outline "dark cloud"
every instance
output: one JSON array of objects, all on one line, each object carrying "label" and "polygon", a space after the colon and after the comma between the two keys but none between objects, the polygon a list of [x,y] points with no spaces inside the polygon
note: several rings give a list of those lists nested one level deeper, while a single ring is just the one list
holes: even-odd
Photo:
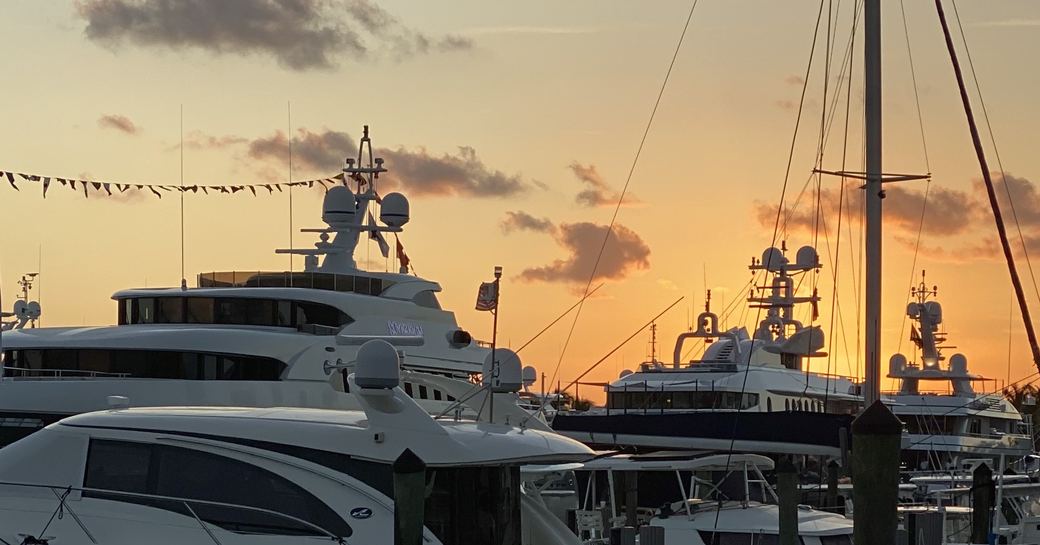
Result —
[{"label": "dark cloud", "polygon": [[[613,191],[599,173],[597,167],[591,164],[585,165],[574,161],[568,167],[577,179],[588,186],[575,196],[576,203],[589,207],[615,205],[620,197],[618,193]],[[625,203],[630,204],[636,201],[633,197],[626,194]]]},{"label": "dark cloud", "polygon": [[[919,252],[926,257],[949,261],[997,258],[1001,255],[994,222],[983,180],[977,179],[972,181],[972,189],[965,191],[946,188],[933,183],[928,191],[928,200],[923,225],[920,219],[926,190],[906,184],[887,186],[883,209],[886,232],[905,248],[915,249],[919,228],[922,234]],[[999,173],[993,173],[996,195],[1002,211],[1013,251],[1022,254],[1022,239],[1031,254],[1040,254],[1040,191],[1029,179],[1007,175],[1005,189]],[[784,211],[780,224],[789,233],[812,233],[817,220],[812,207],[803,205]],[[831,233],[836,226],[838,189],[824,189],[820,197],[824,212],[820,220]],[[771,230],[776,219],[776,206],[756,202],[753,214],[760,225]],[[863,205],[863,192],[850,183],[845,198],[852,200],[843,205],[858,215]],[[1019,222],[1015,226],[1015,214]]]},{"label": "dark cloud", "polygon": [[526,269],[519,276],[526,281],[560,282],[567,283],[584,283],[588,281],[602,247],[603,253],[598,265],[595,269],[595,279],[618,279],[626,277],[633,271],[648,269],[650,249],[637,233],[621,225],[615,225],[611,231],[605,247],[603,247],[604,238],[607,234],[607,226],[584,222],[580,223],[561,224],[555,236],[557,244],[568,252],[568,256],[544,266]]},{"label": "dark cloud", "polygon": [[78,5],[78,13],[86,21],[85,34],[91,40],[114,48],[124,44],[175,49],[196,48],[216,54],[263,55],[272,57],[282,66],[295,70],[334,68],[343,59],[360,60],[388,54],[401,58],[436,51],[471,49],[472,43],[467,39],[455,36],[432,37],[407,27],[380,7],[366,0],[83,0]]},{"label": "dark cloud", "polygon": [[135,135],[139,133],[141,129],[136,125],[126,116],[115,114],[101,116],[98,120],[98,125],[103,128],[108,128],[120,131],[126,134]]},{"label": "dark cloud", "polygon": [[508,233],[521,230],[525,230],[548,233],[554,233],[557,227],[547,218],[539,218],[522,211],[508,211],[506,216],[500,223],[500,227],[504,233]]},{"label": "dark cloud", "polygon": [[[461,146],[455,154],[430,155],[425,148],[411,150],[406,148],[375,148],[375,155],[384,159],[389,172],[379,176],[384,188],[400,189],[412,195],[495,197],[514,196],[528,190],[530,185],[517,174],[507,174],[487,166],[472,147]],[[292,138],[294,167],[311,174],[328,175],[340,172],[345,158],[357,156],[357,143],[348,133],[325,129],[316,132],[301,127]],[[279,130],[274,135],[249,141],[248,154],[252,159],[287,162],[289,137]]]}]

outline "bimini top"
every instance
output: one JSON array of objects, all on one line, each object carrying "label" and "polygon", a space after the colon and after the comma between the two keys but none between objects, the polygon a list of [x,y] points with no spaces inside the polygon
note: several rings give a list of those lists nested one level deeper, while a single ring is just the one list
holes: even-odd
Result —
[{"label": "bimini top", "polygon": [[631,455],[625,454],[598,458],[584,463],[584,469],[594,471],[724,471],[735,470],[745,465],[753,465],[764,471],[774,469],[774,460],[762,455],[738,453],[726,454],[704,453],[697,454],[669,453],[652,455]]},{"label": "bimini top", "polygon": [[472,421],[435,421],[412,402],[395,414],[383,413],[373,418],[361,411],[290,408],[139,408],[102,411],[73,416],[54,424],[49,428],[64,431],[79,431],[93,435],[110,430],[141,432],[151,435],[193,437],[246,445],[260,443],[289,445],[333,452],[378,462],[391,463],[408,447],[430,466],[493,465],[533,462],[585,460],[593,455],[592,451],[581,443],[550,432]]}]

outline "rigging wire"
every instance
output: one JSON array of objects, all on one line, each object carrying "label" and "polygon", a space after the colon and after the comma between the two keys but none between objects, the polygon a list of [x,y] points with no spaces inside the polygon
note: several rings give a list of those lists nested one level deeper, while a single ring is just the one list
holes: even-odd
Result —
[{"label": "rigging wire", "polygon": [[[805,103],[805,99],[819,36],[825,0],[821,0],[815,24],[812,42],[808,59],[793,132],[789,149],[789,154],[779,201],[775,218],[770,248],[775,247],[777,239],[781,226],[780,222],[790,178],[790,173],[793,162],[797,139]],[[741,411],[738,404],[736,416],[733,420],[725,467],[729,467],[733,455]],[[739,399],[743,399],[746,389],[755,340],[752,336],[751,346],[748,352],[744,373],[742,380]],[[760,305],[756,312],[756,323],[761,319],[762,309]],[[716,510],[714,525],[717,528],[721,510]],[[763,278],[768,277],[763,270]]]},{"label": "rigging wire", "polygon": [[1005,190],[1019,237],[1021,247],[1030,275],[1036,296],[1040,300],[1040,292],[1033,269],[1026,244],[1008,182],[1006,174],[996,142],[987,107],[982,94],[981,87],[974,66],[971,53],[968,45],[955,0],[952,0],[955,15],[969,67],[979,100],[987,130],[1001,176],[1001,180]]},{"label": "rigging wire", "polygon": [[556,379],[591,287],[621,207],[631,182],[634,173],[671,75],[679,53],[683,44],[693,16],[699,0],[693,0],[682,30],[656,98],[632,162],[622,189],[620,193],[607,229],[599,249],[582,298],[573,319],[556,365],[553,372],[550,384]]},{"label": "rigging wire", "polygon": [[[926,170],[930,174],[931,170],[925,131],[914,62],[912,52],[905,9],[904,0],[900,0],[900,4],[906,49],[908,58],[914,94],[916,111],[918,119],[920,135]],[[931,180],[929,177],[926,181],[918,228],[915,241],[907,291],[907,302],[910,301],[912,290],[915,283],[916,268],[927,210],[931,184]],[[897,352],[902,352],[907,315],[903,313],[901,322]]]}]

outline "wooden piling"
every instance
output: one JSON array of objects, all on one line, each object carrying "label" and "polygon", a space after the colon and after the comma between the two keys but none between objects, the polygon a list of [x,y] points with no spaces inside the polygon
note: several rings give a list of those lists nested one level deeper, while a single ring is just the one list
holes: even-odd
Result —
[{"label": "wooden piling", "polygon": [[901,444],[902,422],[878,399],[853,421],[852,464],[854,515],[854,542],[860,544],[879,544],[896,543],[899,472],[899,457]]},{"label": "wooden piling", "polygon": [[992,522],[992,512],[994,505],[994,495],[995,491],[992,471],[986,463],[982,463],[974,469],[972,476],[972,543],[980,544],[991,543],[990,538]]},{"label": "wooden piling", "polygon": [[426,480],[426,464],[414,452],[406,448],[393,464],[394,510],[394,545],[422,545],[423,541],[424,515]]},{"label": "wooden piling", "polygon": [[783,456],[776,466],[777,486],[777,493],[779,501],[779,545],[800,545],[800,540],[798,534],[798,473],[788,456]]}]

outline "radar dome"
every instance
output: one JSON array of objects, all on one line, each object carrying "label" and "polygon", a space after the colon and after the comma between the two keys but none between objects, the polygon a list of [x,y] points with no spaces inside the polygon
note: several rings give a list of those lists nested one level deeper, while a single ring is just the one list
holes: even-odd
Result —
[{"label": "radar dome", "polygon": [[924,308],[928,313],[931,317],[932,323],[937,325],[942,323],[942,308],[940,303],[936,301],[928,301],[924,303]]},{"label": "radar dome", "polygon": [[634,371],[627,369],[620,371],[619,378],[623,378],[632,374],[634,373],[632,372]]},{"label": "radar dome", "polygon": [[949,359],[950,372],[954,374],[967,374],[967,360],[966,356],[960,353],[956,353]]},{"label": "radar dome", "polygon": [[764,251],[762,257],[762,266],[770,271],[778,271],[787,261],[780,249],[772,247]]},{"label": "radar dome", "polygon": [[30,301],[26,306],[25,310],[25,314],[28,318],[33,320],[38,319],[41,315],[41,307],[39,302],[35,301]]},{"label": "radar dome", "polygon": [[[523,384],[521,360],[516,353],[508,349],[496,349],[493,353],[489,353],[485,359],[483,366],[483,383],[490,386],[492,391],[497,393],[508,392],[516,392],[520,390]],[[492,357],[498,362],[495,367]]]},{"label": "radar dome", "polygon": [[322,219],[331,226],[354,222],[357,209],[357,202],[354,193],[348,188],[344,186],[335,186],[328,190],[324,198]]},{"label": "radar dome", "polygon": [[409,219],[409,203],[405,196],[399,193],[394,192],[388,194],[382,198],[380,209],[380,220],[385,224],[391,227],[401,227],[408,223]]},{"label": "radar dome", "polygon": [[368,389],[391,389],[397,387],[400,382],[400,358],[396,349],[389,342],[379,339],[373,339],[364,343],[358,351],[354,377],[355,383],[358,387]]},{"label": "radar dome", "polygon": [[530,386],[534,384],[537,379],[537,371],[534,367],[530,366],[525,366],[522,371],[522,377],[523,383],[525,388]]},{"label": "radar dome", "polygon": [[889,374],[894,375],[899,374],[906,370],[907,362],[906,356],[900,353],[896,353],[890,357],[889,364]]},{"label": "radar dome", "polygon": [[799,268],[806,269],[811,269],[817,267],[819,263],[818,252],[811,246],[803,246],[796,252],[796,263]]}]

